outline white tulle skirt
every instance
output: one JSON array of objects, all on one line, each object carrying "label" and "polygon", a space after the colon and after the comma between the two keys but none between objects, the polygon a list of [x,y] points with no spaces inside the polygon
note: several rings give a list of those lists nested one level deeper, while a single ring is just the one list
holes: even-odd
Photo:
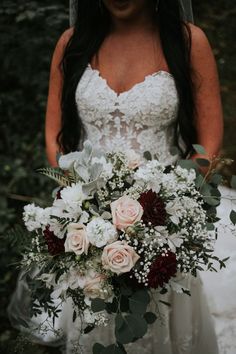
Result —
[{"label": "white tulle skirt", "polygon": [[[157,312],[158,303],[159,318],[154,324],[150,325],[148,332],[144,337],[133,344],[126,346],[127,353],[132,354],[219,354],[236,354],[236,348],[236,232],[235,228],[229,228],[228,211],[232,206],[226,199],[218,211],[219,215],[228,227],[220,227],[219,237],[216,244],[216,254],[222,258],[230,256],[226,269],[216,273],[205,272],[196,278],[189,276],[182,280],[184,286],[190,289],[192,295],[178,294],[173,291],[163,295],[153,292],[153,298],[150,305],[150,310]],[[69,300],[61,306],[58,299],[58,305],[62,309],[53,326],[52,320],[44,313],[36,318],[29,318],[29,291],[26,283],[23,278],[18,280],[17,287],[9,305],[8,312],[12,325],[27,333],[22,322],[26,322],[29,326],[28,334],[33,341],[52,346],[61,346],[63,352],[67,354],[78,353],[92,354],[92,345],[97,342],[107,345],[115,342],[114,335],[114,328],[111,323],[106,327],[97,328],[88,334],[80,337],[79,332],[80,322],[73,323],[72,318],[73,309],[72,304]],[[158,301],[162,300],[171,304],[170,308]],[[232,193],[222,187],[223,194]],[[80,345],[78,348],[78,340]]]}]

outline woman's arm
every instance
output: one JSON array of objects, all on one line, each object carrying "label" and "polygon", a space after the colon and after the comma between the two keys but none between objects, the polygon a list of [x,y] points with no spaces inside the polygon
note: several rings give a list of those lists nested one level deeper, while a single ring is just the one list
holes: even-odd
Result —
[{"label": "woman's arm", "polygon": [[[192,66],[196,74],[194,77],[194,82],[196,90],[195,97],[196,108],[195,125],[196,126],[198,143],[204,147],[207,153],[205,157],[211,159],[216,156],[219,155],[222,144],[223,136],[223,116],[218,75],[215,59],[211,48],[206,36],[202,30],[196,26],[190,25],[192,36],[192,45],[191,60]],[[202,157],[196,154],[191,158]]]},{"label": "woman's arm", "polygon": [[63,83],[63,74],[61,65],[61,61],[63,56],[64,50],[73,32],[73,28],[70,28],[63,33],[58,42],[54,51],[51,64],[49,84],[49,88],[46,113],[45,132],[46,150],[47,158],[51,166],[55,167],[57,166],[56,155],[59,151],[59,147],[56,140],[59,132],[61,128],[61,98]]}]

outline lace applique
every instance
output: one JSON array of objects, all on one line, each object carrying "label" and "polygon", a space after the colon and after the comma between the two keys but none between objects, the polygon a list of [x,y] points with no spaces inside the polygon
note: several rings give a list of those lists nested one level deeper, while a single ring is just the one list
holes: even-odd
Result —
[{"label": "lace applique", "polygon": [[178,109],[178,97],[174,79],[171,74],[165,71],[160,71],[145,77],[144,81],[135,85],[129,90],[118,95],[114,90],[109,87],[105,79],[101,77],[98,71],[88,66],[85,71],[78,85],[76,92],[76,100],[78,111],[86,129],[87,137],[93,142],[96,147],[102,148],[106,151],[115,150],[122,150],[124,146],[131,148],[142,155],[145,150],[157,155],[160,159],[168,164],[173,162],[177,158],[170,155],[170,149],[174,144],[174,127]]}]

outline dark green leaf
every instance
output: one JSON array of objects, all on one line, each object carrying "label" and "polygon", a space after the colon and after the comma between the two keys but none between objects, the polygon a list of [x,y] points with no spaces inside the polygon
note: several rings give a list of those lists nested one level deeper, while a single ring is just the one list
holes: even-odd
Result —
[{"label": "dark green leaf", "polygon": [[236,175],[233,175],[231,179],[231,187],[235,189],[236,189]]},{"label": "dark green leaf", "polygon": [[116,329],[115,334],[116,334],[116,338],[118,342],[123,344],[127,344],[131,342],[137,338],[140,338],[144,336],[147,331],[147,323],[145,319],[140,316],[132,315],[127,315],[126,317],[125,315],[124,323],[120,329]]},{"label": "dark green leaf", "polygon": [[115,320],[116,329],[119,330],[122,326],[124,324],[124,320],[121,314],[117,314]]},{"label": "dark green leaf", "polygon": [[102,350],[101,354],[122,354],[126,353],[125,351],[121,349],[118,345],[114,344],[113,345],[109,345],[109,346]]},{"label": "dark green leaf", "polygon": [[208,231],[212,231],[216,229],[215,228],[214,224],[210,223],[207,223],[206,226]]},{"label": "dark green leaf", "polygon": [[120,299],[120,308],[121,312],[129,312],[129,300],[127,296],[122,295]]},{"label": "dark green leaf", "polygon": [[230,219],[233,224],[236,225],[236,213],[233,209],[230,214]]},{"label": "dark green leaf", "polygon": [[74,323],[77,317],[76,311],[73,311],[73,321]]},{"label": "dark green leaf", "polygon": [[223,179],[223,177],[219,174],[215,174],[211,177],[210,182],[218,186],[219,185],[220,185]]},{"label": "dark green leaf", "polygon": [[102,352],[105,348],[104,346],[99,343],[95,343],[93,346],[93,354],[101,354]]},{"label": "dark green leaf", "polygon": [[95,327],[94,325],[89,325],[84,329],[84,333],[86,334],[91,332]]},{"label": "dark green leaf", "polygon": [[99,298],[95,298],[97,299],[93,299],[91,304],[91,308],[93,312],[98,312],[102,311],[106,308],[106,304],[105,304],[104,300],[103,300]]},{"label": "dark green leaf", "polygon": [[118,308],[118,302],[116,298],[114,298],[112,302],[113,303],[106,303],[106,309],[108,313],[116,313]]},{"label": "dark green leaf", "polygon": [[147,306],[148,305],[150,301],[150,297],[147,290],[140,290],[133,294],[129,299],[129,306],[132,313],[144,314],[146,312]]},{"label": "dark green leaf", "polygon": [[143,155],[146,160],[151,161],[152,160],[152,156],[150,152],[149,151],[145,151]]},{"label": "dark green leaf", "polygon": [[196,169],[196,167],[197,167],[195,162],[191,160],[179,160],[177,164],[181,167],[188,170],[192,169]]},{"label": "dark green leaf", "polygon": [[209,167],[210,163],[209,160],[202,158],[197,158],[196,161],[199,166],[204,167]]},{"label": "dark green leaf", "polygon": [[148,324],[152,324],[156,321],[157,317],[154,313],[150,312],[146,312],[144,316],[145,319]]},{"label": "dark green leaf", "polygon": [[133,293],[132,289],[126,286],[122,286],[120,290],[122,295],[127,296],[133,295],[131,294]]},{"label": "dark green leaf", "polygon": [[204,181],[204,176],[203,178],[202,174],[200,174],[196,177],[195,182],[196,188],[199,188],[203,185]]},{"label": "dark green leaf", "polygon": [[174,147],[171,147],[169,151],[172,156],[179,155],[180,151],[178,148],[173,146]]}]

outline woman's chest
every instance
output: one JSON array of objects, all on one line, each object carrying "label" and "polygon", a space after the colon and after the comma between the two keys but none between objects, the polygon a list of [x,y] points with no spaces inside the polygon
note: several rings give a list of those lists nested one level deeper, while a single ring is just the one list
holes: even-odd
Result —
[{"label": "woman's chest", "polygon": [[105,79],[109,87],[118,94],[128,91],[137,84],[145,80],[146,76],[150,75],[159,71],[168,71],[168,67],[163,54],[161,46],[157,38],[146,34],[140,34],[140,35],[119,39],[106,39],[104,44],[100,48],[98,53],[92,58],[91,63],[92,68],[99,71],[101,77]]},{"label": "woman's chest", "polygon": [[95,70],[89,65],[86,69],[76,89],[76,102],[79,114],[82,120],[86,123],[98,125],[114,124],[118,120],[128,125],[135,125],[141,127],[152,127],[160,129],[172,123],[177,118],[178,104],[178,97],[174,79],[171,74],[165,71],[159,71],[146,76],[142,82],[136,84],[126,91],[120,94],[118,94],[110,87],[105,79],[101,77],[99,71]]}]

